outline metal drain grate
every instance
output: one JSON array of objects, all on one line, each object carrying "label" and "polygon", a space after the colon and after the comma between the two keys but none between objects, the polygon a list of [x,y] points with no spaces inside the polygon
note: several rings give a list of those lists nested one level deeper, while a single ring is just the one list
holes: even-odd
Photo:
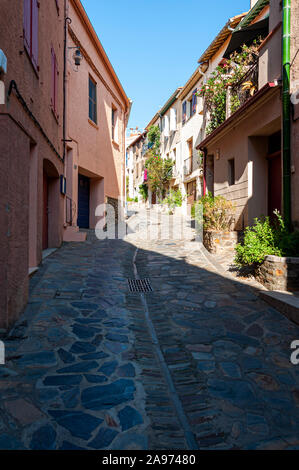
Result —
[{"label": "metal drain grate", "polygon": [[139,292],[141,293],[152,292],[153,290],[150,283],[149,279],[128,279],[128,281],[130,292]]},{"label": "metal drain grate", "polygon": [[76,291],[58,290],[57,290],[54,296],[54,298],[58,299],[69,300],[79,300],[82,298],[83,292],[82,290]]}]

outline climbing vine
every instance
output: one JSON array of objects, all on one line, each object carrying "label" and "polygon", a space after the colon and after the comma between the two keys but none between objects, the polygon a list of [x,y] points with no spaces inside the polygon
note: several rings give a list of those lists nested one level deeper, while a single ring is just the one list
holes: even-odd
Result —
[{"label": "climbing vine", "polygon": [[[226,117],[226,111],[227,91],[228,87],[232,87],[241,81],[247,71],[256,63],[258,56],[258,48],[262,40],[261,38],[254,41],[251,46],[243,45],[240,52],[235,52],[222,64],[217,67],[197,94],[205,99],[205,106],[210,115],[209,123],[206,128],[206,133],[209,134],[225,121]],[[232,93],[230,97],[230,106],[231,112],[236,111],[240,105],[238,94]],[[249,80],[242,84],[242,90],[249,90],[251,97],[257,90],[253,83]]]},{"label": "climbing vine", "polygon": [[151,126],[147,135],[149,144],[149,152],[148,150],[149,156],[145,163],[145,167],[147,170],[147,174],[148,182],[150,187],[153,192],[162,192],[165,184],[170,181],[172,177],[172,173],[174,162],[170,159],[162,159],[160,152],[160,130],[158,126]]}]

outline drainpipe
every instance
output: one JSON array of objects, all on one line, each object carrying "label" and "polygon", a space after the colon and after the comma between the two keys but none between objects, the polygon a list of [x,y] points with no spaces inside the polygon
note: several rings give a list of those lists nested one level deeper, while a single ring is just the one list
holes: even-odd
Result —
[{"label": "drainpipe", "polygon": [[282,55],[283,90],[282,101],[282,113],[283,123],[282,127],[283,135],[283,213],[287,229],[291,230],[291,173],[290,169],[291,165],[291,152],[290,145],[291,147],[290,126],[290,40],[291,18],[291,0],[283,0],[283,32]]},{"label": "drainpipe", "polygon": [[66,152],[66,95],[67,89],[66,91],[67,79],[67,37],[68,25],[73,21],[67,16],[67,12],[66,1],[65,3],[65,9],[64,30],[64,60],[63,81],[63,159],[65,162]]},{"label": "drainpipe", "polygon": [[203,196],[207,195],[206,194],[206,174],[207,154],[207,150],[206,146],[203,150],[204,155],[203,158]]}]

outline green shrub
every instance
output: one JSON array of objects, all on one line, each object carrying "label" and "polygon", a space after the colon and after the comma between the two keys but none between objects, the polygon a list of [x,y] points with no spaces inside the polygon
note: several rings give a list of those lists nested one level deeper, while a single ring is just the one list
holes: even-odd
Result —
[{"label": "green shrub", "polygon": [[148,199],[148,186],[144,183],[139,186],[139,193],[141,196],[144,202],[145,201]]},{"label": "green shrub", "polygon": [[255,226],[245,228],[244,240],[242,244],[238,244],[235,249],[236,253],[235,260],[236,264],[240,266],[257,265],[262,263],[266,255],[271,255],[282,256],[282,252],[278,245],[278,230],[272,225],[271,225],[269,217],[262,219],[254,219]]},{"label": "green shrub", "polygon": [[[227,231],[231,230],[232,225],[234,221],[234,217],[235,207],[233,203],[220,196],[213,197],[210,192],[208,194],[202,197],[194,206],[194,208],[191,208],[191,215],[193,210],[193,212],[197,222],[200,226],[203,224],[203,230],[212,230]],[[197,210],[196,205],[202,205],[202,212]]]},{"label": "green shrub", "polygon": [[175,189],[170,189],[168,196],[162,201],[163,204],[167,204],[170,211],[171,211],[172,213],[176,206],[177,207],[181,207],[183,202],[184,198],[180,190],[181,189],[173,190]]},{"label": "green shrub", "polygon": [[245,228],[244,240],[242,244],[238,244],[235,249],[236,251],[235,261],[238,266],[252,266],[261,264],[264,260],[265,256],[269,255],[284,256],[299,256],[299,232],[296,231],[291,233],[286,230],[284,221],[281,215],[278,211],[274,211],[276,218],[272,223],[268,217],[254,220],[255,226]]}]

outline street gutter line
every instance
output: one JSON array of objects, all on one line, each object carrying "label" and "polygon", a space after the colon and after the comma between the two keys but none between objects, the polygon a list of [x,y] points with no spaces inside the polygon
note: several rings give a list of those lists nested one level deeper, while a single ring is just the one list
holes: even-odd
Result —
[{"label": "street gutter line", "polygon": [[[146,321],[148,328],[160,366],[164,376],[166,382],[168,386],[169,393],[177,414],[179,420],[183,429],[188,448],[191,450],[199,450],[199,446],[191,429],[187,418],[185,414],[180,400],[176,390],[168,367],[162,352],[156,332],[152,320],[151,320],[147,302],[145,295],[141,292],[141,300],[144,308],[145,316]],[[137,247],[134,254],[133,261],[134,274],[136,280],[140,279],[137,268],[136,264],[136,260],[139,248]]]}]

